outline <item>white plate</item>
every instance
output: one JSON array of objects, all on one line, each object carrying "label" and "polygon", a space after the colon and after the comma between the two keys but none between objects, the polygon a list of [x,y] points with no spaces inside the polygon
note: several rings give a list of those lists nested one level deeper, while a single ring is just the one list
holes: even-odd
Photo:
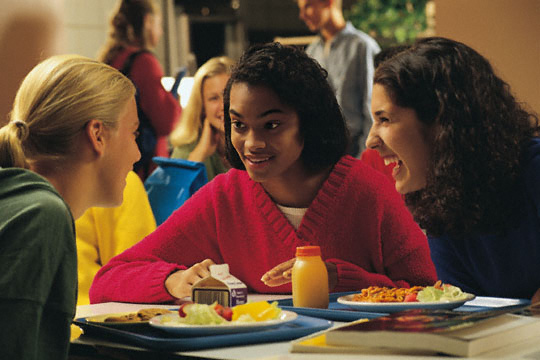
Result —
[{"label": "white plate", "polygon": [[466,293],[466,298],[461,300],[451,301],[423,302],[397,302],[391,303],[364,302],[352,301],[354,294],[338,297],[337,302],[341,304],[346,305],[356,310],[368,312],[391,313],[411,309],[453,309],[462,305],[466,302],[474,299],[475,295]]},{"label": "white plate", "polygon": [[[138,311],[133,311],[129,312],[117,313],[112,313],[86,317],[77,320],[84,321],[90,323],[104,326],[119,327],[130,327],[143,325],[148,324],[149,320],[141,321],[140,320],[134,321],[104,321],[110,317],[121,317],[138,313]],[[160,309],[166,311],[171,311],[171,314],[176,313],[178,310]]]},{"label": "white plate", "polygon": [[[296,313],[289,311],[282,310],[278,319],[258,322],[240,323],[234,322],[217,325],[193,325],[173,322],[180,316],[178,314],[162,315],[150,319],[149,324],[152,326],[177,335],[193,335],[191,336],[245,332],[256,331],[279,326],[289,322],[294,321],[297,317]],[[162,323],[164,319],[170,319],[172,322]]]}]

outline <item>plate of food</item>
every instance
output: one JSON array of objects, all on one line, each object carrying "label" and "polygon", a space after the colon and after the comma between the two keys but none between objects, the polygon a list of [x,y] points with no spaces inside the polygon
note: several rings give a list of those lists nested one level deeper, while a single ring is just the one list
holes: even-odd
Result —
[{"label": "plate of food", "polygon": [[209,305],[201,304],[188,304],[182,305],[178,312],[171,314],[167,314],[154,317],[148,322],[151,326],[176,335],[186,335],[191,336],[210,335],[258,331],[280,326],[295,320],[297,318],[297,314],[291,311],[282,310],[278,307],[276,302],[270,304],[263,300],[262,302],[250,303],[229,308],[214,304]]},{"label": "plate of food", "polygon": [[449,284],[444,284],[439,281],[433,286],[414,286],[410,288],[393,288],[373,286],[365,289],[362,289],[360,293],[343,296],[338,298],[337,302],[357,310],[368,312],[390,313],[412,309],[443,309],[450,310],[458,307],[462,305],[466,302],[474,299],[475,295],[463,292],[460,288]]},{"label": "plate of food", "polygon": [[160,308],[146,308],[135,312],[113,313],[88,317],[78,320],[83,320],[89,323],[115,327],[130,327],[136,325],[144,325],[148,324],[149,320],[154,317],[167,314],[173,314],[177,311]]}]

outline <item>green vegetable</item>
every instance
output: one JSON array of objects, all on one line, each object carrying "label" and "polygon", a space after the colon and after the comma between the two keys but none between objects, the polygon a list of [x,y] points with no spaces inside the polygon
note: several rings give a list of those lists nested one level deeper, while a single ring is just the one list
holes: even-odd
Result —
[{"label": "green vegetable", "polygon": [[466,298],[467,294],[465,293],[458,287],[446,284],[439,288],[431,286],[426,287],[417,294],[417,300],[420,302],[426,302],[447,301],[445,302],[461,300]]},{"label": "green vegetable", "polygon": [[430,302],[439,301],[443,293],[443,291],[434,287],[430,286],[429,286],[427,287],[426,287],[417,294],[417,300],[420,302]]},{"label": "green vegetable", "polygon": [[218,325],[227,321],[224,318],[217,314],[215,310],[213,305],[199,304],[191,304],[183,309],[186,314],[186,317],[180,318],[182,322],[186,324],[197,325]]},{"label": "green vegetable", "polygon": [[455,301],[465,299],[468,295],[465,293],[458,287],[450,285],[446,285],[444,286],[443,287],[443,294],[440,299],[442,301]]}]

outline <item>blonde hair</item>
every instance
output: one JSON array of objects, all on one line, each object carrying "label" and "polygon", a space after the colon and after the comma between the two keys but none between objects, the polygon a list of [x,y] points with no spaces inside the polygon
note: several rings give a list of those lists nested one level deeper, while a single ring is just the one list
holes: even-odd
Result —
[{"label": "blonde hair", "polygon": [[148,49],[148,35],[144,30],[144,17],[149,14],[155,15],[160,13],[160,8],[154,0],[119,0],[110,18],[108,38],[105,44],[100,51],[98,58],[99,60],[109,64],[114,60],[118,53],[128,46],[138,47],[144,49]]},{"label": "blonde hair", "polygon": [[55,162],[67,159],[76,151],[76,137],[83,131],[88,121],[95,119],[102,121],[106,127],[116,128],[118,119],[128,100],[135,96],[135,88],[131,81],[114,68],[94,60],[76,55],[61,55],[52,57],[37,65],[24,79],[16,95],[9,123],[0,129],[0,166],[29,168],[30,164],[42,162]]},{"label": "blonde hair", "polygon": [[222,74],[230,74],[235,61],[225,56],[215,57],[210,59],[198,69],[194,76],[194,81],[191,93],[187,105],[182,111],[180,123],[173,131],[170,136],[170,142],[175,147],[192,143],[197,140],[202,130],[202,123],[205,116],[203,106],[202,89],[204,81],[209,78]]}]

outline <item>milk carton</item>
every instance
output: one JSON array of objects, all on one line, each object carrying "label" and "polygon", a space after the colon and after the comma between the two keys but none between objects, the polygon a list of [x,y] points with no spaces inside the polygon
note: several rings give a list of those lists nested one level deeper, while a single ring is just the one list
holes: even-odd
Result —
[{"label": "milk carton", "polygon": [[210,276],[200,280],[192,286],[192,301],[196,303],[211,304],[216,301],[221,305],[231,307],[242,304],[247,303],[247,288],[244,283],[229,273],[229,264],[221,264],[219,265],[212,265],[209,267],[210,271]]}]

